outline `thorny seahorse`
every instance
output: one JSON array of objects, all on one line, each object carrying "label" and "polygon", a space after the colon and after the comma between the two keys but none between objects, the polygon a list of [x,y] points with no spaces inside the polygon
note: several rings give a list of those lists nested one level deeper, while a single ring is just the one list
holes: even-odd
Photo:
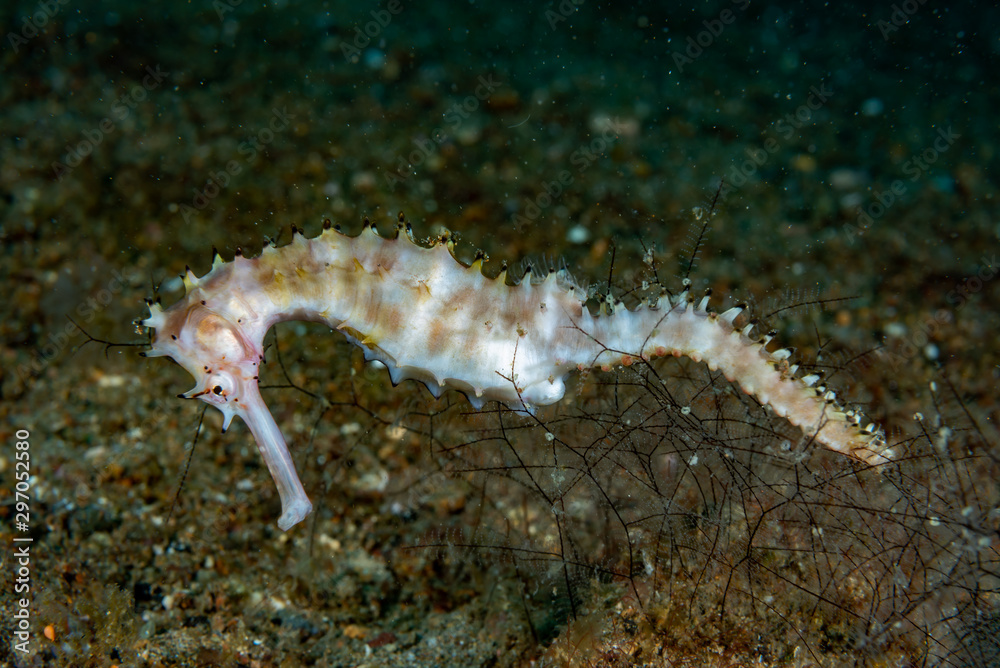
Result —
[{"label": "thorny seahorse", "polygon": [[320,236],[308,240],[293,227],[293,242],[281,248],[266,245],[258,258],[247,258],[238,250],[232,263],[214,257],[212,270],[200,279],[187,269],[185,297],[165,310],[153,302],[143,325],[156,330],[148,357],[169,356],[192,374],[198,383],[180,397],[199,398],[221,410],[225,428],[239,415],[249,427],[276,484],[283,508],[277,525],[285,531],[304,519],[312,510],[283,437],[257,390],[264,335],[276,323],[294,320],[324,322],[362,348],[367,360],[378,360],[386,365],[394,385],[407,378],[422,381],[436,397],[449,388],[461,391],[478,410],[488,400],[502,401],[522,411],[557,402],[564,396],[569,373],[594,367],[605,369],[671,355],[705,363],[824,446],[875,466],[890,461],[882,431],[858,412],[844,408],[815,374],[798,377],[788,349],[766,350],[772,336],[753,337],[753,324],[735,324],[745,307],[738,305],[718,314],[709,310],[708,297],[694,298],[687,291],[672,299],[663,290],[631,310],[609,297],[593,315],[586,305],[588,294],[563,270],[538,273],[529,269],[520,281],[508,286],[506,267],[494,280],[483,276],[481,254],[469,267],[456,260],[452,238],[444,234],[425,246],[417,243],[402,216],[393,238],[382,238],[367,221],[359,237],[350,237],[326,223]]}]

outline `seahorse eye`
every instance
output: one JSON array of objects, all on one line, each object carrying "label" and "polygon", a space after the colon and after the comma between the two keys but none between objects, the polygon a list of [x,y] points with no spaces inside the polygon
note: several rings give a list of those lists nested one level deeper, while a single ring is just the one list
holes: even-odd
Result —
[{"label": "seahorse eye", "polygon": [[212,395],[220,398],[224,401],[228,401],[236,388],[234,380],[229,374],[217,372],[208,378],[204,386],[208,388]]}]

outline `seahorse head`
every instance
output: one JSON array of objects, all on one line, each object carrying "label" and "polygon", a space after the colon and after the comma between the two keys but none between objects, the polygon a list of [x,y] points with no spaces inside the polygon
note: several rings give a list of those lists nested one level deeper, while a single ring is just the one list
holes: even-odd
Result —
[{"label": "seahorse head", "polygon": [[141,324],[155,329],[155,336],[151,350],[146,353],[147,357],[168,356],[185,368],[196,380],[196,386],[179,396],[186,398],[197,398],[218,408],[224,414],[224,428],[227,428],[235,415],[245,416],[246,405],[241,406],[240,401],[257,396],[257,374],[262,355],[260,347],[244,329],[238,319],[213,309],[199,300],[186,300],[163,312],[157,304],[150,304],[150,316]]}]

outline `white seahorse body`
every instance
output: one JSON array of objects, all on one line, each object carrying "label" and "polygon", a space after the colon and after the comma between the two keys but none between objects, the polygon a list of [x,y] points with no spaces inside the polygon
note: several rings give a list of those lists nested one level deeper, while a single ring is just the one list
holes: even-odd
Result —
[{"label": "white seahorse body", "polygon": [[478,409],[486,400],[498,400],[526,410],[559,401],[565,394],[565,379],[573,370],[620,365],[670,354],[704,362],[824,445],[873,465],[888,461],[882,434],[873,428],[860,429],[860,416],[844,411],[825,388],[813,388],[816,377],[796,378],[786,362],[787,351],[767,352],[764,341],[755,341],[734,326],[740,307],[718,314],[707,312],[707,299],[697,306],[685,296],[674,302],[593,314],[585,306],[587,294],[563,272],[526,276],[519,285],[505,285],[505,272],[494,280],[483,276],[479,259],[468,268],[454,260],[451,243],[440,239],[429,248],[414,244],[407,226],[405,239],[382,239],[368,224],[359,237],[349,237],[330,229],[311,241],[296,233],[292,243],[279,249],[268,246],[258,258],[238,257],[228,264],[217,259],[211,272],[200,279],[187,272],[185,297],[164,311],[154,304],[143,324],[157,331],[149,356],[169,356],[186,368],[199,382],[183,397],[203,399],[223,411],[226,426],[238,415],[248,424],[276,482],[284,506],[278,527],[287,530],[312,510],[280,432],[259,395],[256,378],[265,334],[274,323],[293,319],[324,322],[364,349],[366,357],[384,362],[394,383],[411,378],[424,382],[436,396],[446,389],[460,389]]}]

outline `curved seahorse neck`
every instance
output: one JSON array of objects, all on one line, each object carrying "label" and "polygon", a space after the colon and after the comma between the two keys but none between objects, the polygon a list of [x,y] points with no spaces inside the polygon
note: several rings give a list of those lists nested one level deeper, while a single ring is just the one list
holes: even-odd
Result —
[{"label": "curved seahorse neck", "polygon": [[683,356],[704,362],[826,446],[875,465],[887,461],[882,436],[873,426],[861,430],[861,416],[840,407],[831,391],[815,386],[818,376],[796,377],[785,350],[767,352],[767,341],[751,339],[752,324],[740,329],[734,325],[743,307],[734,307],[721,314],[709,312],[707,296],[697,305],[685,293],[677,300],[653,300],[632,310],[605,304],[596,316],[585,307],[586,293],[563,272],[529,273],[516,285],[506,285],[506,271],[493,280],[482,275],[482,256],[469,267],[455,260],[451,241],[443,236],[426,248],[414,242],[409,226],[400,225],[395,237],[386,240],[367,224],[359,237],[349,237],[326,225],[322,235],[308,241],[293,228],[293,242],[279,249],[267,246],[259,257],[250,259],[238,252],[234,262],[214,261],[212,271],[200,278],[187,270],[184,298],[164,311],[153,303],[144,325],[156,329],[150,356],[169,356],[190,372],[198,383],[181,397],[202,399],[223,411],[225,428],[236,415],[247,423],[278,487],[283,509],[278,527],[287,530],[312,511],[286,445],[256,388],[264,335],[277,322],[292,320],[322,321],[362,348],[367,358],[384,362],[394,384],[406,379],[420,380],[437,396],[446,389],[460,389],[478,409],[487,399],[510,403],[527,410],[561,400],[568,373],[597,366],[605,368],[666,355]]}]

